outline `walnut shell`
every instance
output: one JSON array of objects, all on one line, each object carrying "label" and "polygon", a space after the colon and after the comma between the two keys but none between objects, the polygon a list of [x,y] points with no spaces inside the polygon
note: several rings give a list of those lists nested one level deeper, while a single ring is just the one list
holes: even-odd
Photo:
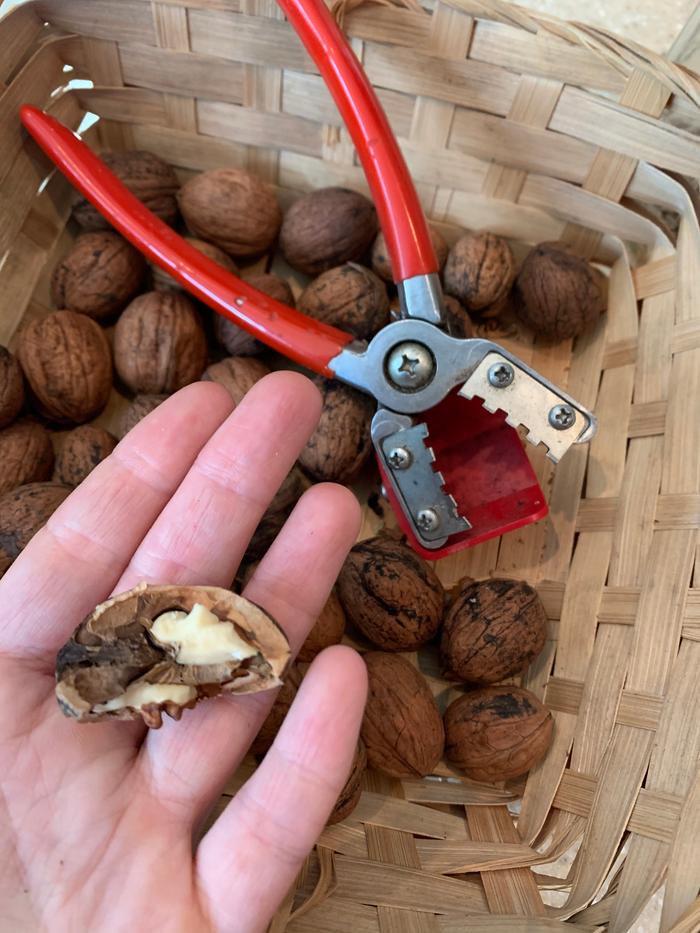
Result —
[{"label": "walnut shell", "polygon": [[323,273],[309,284],[299,298],[298,307],[302,312],[318,320],[349,332],[359,339],[367,339],[389,322],[389,301],[385,285],[374,273],[362,266],[354,263],[347,263]]},{"label": "walnut shell", "polygon": [[517,279],[516,288],[521,301],[516,309],[517,316],[539,336],[556,341],[572,338],[578,336],[595,325],[604,309],[605,302],[601,274],[581,258],[575,255],[565,244],[543,243],[534,248],[527,256]]},{"label": "walnut shell", "polygon": [[39,423],[26,419],[11,425],[0,432],[0,494],[25,484],[42,481],[50,479],[54,461],[54,452],[49,432]]},{"label": "walnut shell", "polygon": [[184,294],[172,291],[147,292],[133,300],[117,321],[114,333],[114,354],[117,373],[126,386],[135,393],[150,394],[171,393],[199,379],[206,364],[207,348],[204,331],[194,306]]},{"label": "walnut shell", "polygon": [[371,244],[377,231],[377,215],[373,204],[364,196],[354,191],[338,187],[327,187],[310,192],[296,201],[286,213],[280,231],[280,247],[286,259],[295,269],[313,276],[346,262],[361,259]]},{"label": "walnut shell", "polygon": [[444,315],[446,328],[450,335],[462,339],[471,338],[475,336],[473,324],[466,310],[457,299],[446,294],[443,299]]},{"label": "walnut shell", "polygon": [[471,583],[463,587],[447,614],[442,634],[441,649],[442,660],[449,672],[459,679],[470,683],[492,684],[524,671],[541,652],[545,644],[547,633],[547,620],[545,611],[537,592],[525,582],[506,579],[490,579]]},{"label": "walnut shell", "polygon": [[273,705],[251,745],[250,752],[260,759],[265,755],[273,743],[291,706],[295,699],[303,678],[303,674],[301,670],[296,664],[292,664],[289,668]]},{"label": "walnut shell", "polygon": [[54,269],[51,281],[52,299],[58,308],[65,308],[82,313],[101,321],[108,318],[124,308],[138,292],[144,277],[146,266],[145,258],[125,240],[113,231],[83,233],[78,237],[73,247]]},{"label": "walnut shell", "polygon": [[[385,281],[390,283],[394,281],[392,265],[384,235],[381,229],[374,242],[371,257],[372,268],[377,275]],[[448,255],[448,244],[440,232],[432,224],[428,224],[430,238],[437,258],[439,271],[443,269]]]},{"label": "walnut shell", "polygon": [[[243,356],[256,354],[264,350],[265,346],[249,333],[228,319],[216,314],[214,321],[214,331],[216,339],[226,350],[232,356]],[[273,273],[258,273],[243,277],[245,281],[255,288],[276,300],[281,302],[291,307],[295,306],[294,295],[287,281]]]},{"label": "walnut shell", "polygon": [[133,399],[129,405],[123,412],[119,422],[118,437],[122,438],[137,424],[168,398],[168,394],[139,394]]},{"label": "walnut shell", "polygon": [[430,565],[405,544],[386,535],[381,535],[356,544],[349,553],[338,578],[338,593],[348,618],[371,641],[386,651],[406,651],[415,650],[424,645],[436,635],[443,618],[444,593],[441,583]]},{"label": "walnut shell", "polygon": [[63,439],[56,458],[54,479],[70,486],[77,486],[87,477],[92,470],[114,450],[117,442],[115,437],[107,431],[94,425],[83,425],[68,433]]},{"label": "walnut shell", "polygon": [[204,381],[212,381],[222,385],[228,390],[235,404],[238,405],[254,384],[270,372],[269,367],[259,360],[251,357],[235,356],[226,358],[207,367],[202,377]]},{"label": "walnut shell", "polygon": [[515,279],[516,267],[512,250],[505,239],[487,232],[467,234],[459,239],[450,250],[443,272],[444,287],[447,294],[454,296],[469,310],[480,311],[502,300],[509,292]]},{"label": "walnut shell", "polygon": [[[101,158],[133,194],[164,222],[173,225],[177,218],[177,206],[175,195],[179,187],[179,182],[173,167],[153,153],[142,150],[129,150],[120,152],[102,152]],[[89,231],[110,229],[110,224],[89,201],[81,197],[76,203],[73,209],[73,216],[84,230]]]},{"label": "walnut shell", "polygon": [[363,741],[359,739],[351,767],[350,773],[334,807],[327,821],[327,825],[334,825],[346,819],[356,809],[362,794],[362,778],[367,766],[367,753]]},{"label": "walnut shell", "polygon": [[345,614],[335,590],[333,590],[319,616],[299,651],[297,660],[304,663],[309,663],[324,649],[341,642],[345,631]]},{"label": "walnut shell", "polygon": [[23,407],[25,398],[24,383],[21,367],[14,355],[0,344],[0,428],[6,427],[18,416]]},{"label": "walnut shell", "polygon": [[445,713],[446,757],[469,778],[479,781],[492,782],[511,779],[526,773],[545,756],[551,742],[553,730],[553,719],[550,711],[528,690],[516,686],[502,685],[486,687],[465,694],[450,704]]},{"label": "walnut shell", "polygon": [[45,524],[51,515],[71,492],[71,488],[58,483],[46,482],[38,482],[24,485],[0,495],[0,578],[34,536]]},{"label": "walnut shell", "polygon": [[[260,607],[225,589],[207,586],[153,586],[142,584],[101,604],[85,618],[58,653],[56,667],[56,696],[63,713],[83,723],[105,719],[133,720],[141,718],[151,728],[160,728],[163,712],[178,720],[183,709],[193,707],[199,700],[222,693],[248,694],[280,686],[290,658],[289,644],[283,631]],[[152,630],[154,621],[163,613],[174,610],[190,612],[198,603],[223,622],[232,623],[236,634],[257,653],[242,661],[238,659],[199,664],[179,663],[177,655],[178,646],[157,641]],[[154,684],[189,686],[195,691],[193,698],[182,703],[170,699],[137,707],[125,706],[107,711],[99,707],[120,696],[136,681]]]},{"label": "walnut shell", "polygon": [[179,207],[188,227],[195,235],[213,243],[234,256],[251,256],[261,254],[270,247],[277,236],[282,218],[275,191],[270,185],[248,172],[240,169],[217,169],[194,176],[183,185],[178,194]]},{"label": "walnut shell", "polygon": [[264,514],[253,535],[246,551],[246,560],[256,560],[263,556],[279,532],[289,516],[299,498],[308,487],[309,483],[300,470],[295,467],[290,472],[281,485]]},{"label": "walnut shell", "polygon": [[379,652],[370,652],[364,655],[369,677],[369,689],[361,735],[366,746],[369,765],[393,777],[422,777],[432,773],[442,757],[445,739],[442,719],[425,679],[408,661],[399,655]]},{"label": "walnut shell", "polygon": [[[212,260],[227,271],[237,275],[238,269],[231,257],[218,247],[201,239],[190,236],[182,237],[187,243]],[[183,290],[181,285],[171,276],[155,263],[149,262],[153,290]]]},{"label": "walnut shell", "polygon": [[68,310],[59,310],[31,322],[21,331],[19,338],[18,357],[40,410],[48,419],[60,423],[82,423],[96,416],[105,407],[110,395],[112,380],[112,362],[109,344],[103,331],[98,324],[84,315]]},{"label": "walnut shell", "polygon": [[367,396],[339,382],[316,377],[314,381],[321,391],[323,398],[322,412],[317,426],[299,457],[299,463],[308,474],[316,480],[347,483],[355,477],[369,457],[372,447],[370,432],[370,424],[375,408],[373,401]]}]

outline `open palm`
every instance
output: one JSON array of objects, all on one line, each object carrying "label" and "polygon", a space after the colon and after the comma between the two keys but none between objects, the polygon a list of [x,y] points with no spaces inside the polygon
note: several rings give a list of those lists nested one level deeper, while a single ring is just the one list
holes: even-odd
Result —
[{"label": "open palm", "polygon": [[[55,653],[77,624],[100,601],[139,582],[229,585],[260,517],[314,427],[320,411],[319,395],[308,379],[292,373],[275,373],[257,384],[234,413],[227,393],[215,384],[200,383],[177,394],[144,420],[63,504],[2,579],[0,593],[0,928],[14,931],[231,931],[242,933],[264,930],[322,827],[348,774],[356,742],[367,687],[363,663],[353,651],[340,647],[327,650],[313,663],[290,713],[266,759],[196,846],[192,840],[270,709],[274,693],[216,698],[149,734],[140,723],[110,722],[82,726],[61,716],[53,694]],[[352,495],[340,486],[317,485],[304,495],[244,592],[280,622],[296,652],[319,613],[358,529],[359,509]]]}]

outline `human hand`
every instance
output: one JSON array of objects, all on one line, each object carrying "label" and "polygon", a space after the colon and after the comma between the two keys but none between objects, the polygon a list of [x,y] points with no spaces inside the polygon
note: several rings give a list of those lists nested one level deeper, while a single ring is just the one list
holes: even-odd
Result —
[{"label": "human hand", "polygon": [[[111,593],[127,590],[139,582],[230,585],[249,539],[267,505],[313,429],[320,413],[320,396],[308,379],[293,373],[275,373],[258,383],[234,412],[228,394],[216,384],[199,383],[181,391],[141,422],[50,518],[0,583],[0,928],[17,933],[46,929],[54,933],[155,930],[256,932],[264,930],[322,828],[348,775],[366,694],[366,672],[359,656],[344,646],[328,649],[312,664],[286,721],[264,761],[193,850],[193,838],[250,744],[274,700],[274,692],[211,699],[152,733],[136,722],[75,723],[61,715],[54,696],[54,656],[80,620]],[[322,608],[359,526],[359,506],[350,491],[323,483],[311,488],[301,499],[244,592],[282,625],[295,653]]]}]

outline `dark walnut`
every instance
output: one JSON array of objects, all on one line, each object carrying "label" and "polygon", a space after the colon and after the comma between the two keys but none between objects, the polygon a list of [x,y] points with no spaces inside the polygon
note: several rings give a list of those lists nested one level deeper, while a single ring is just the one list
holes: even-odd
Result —
[{"label": "dark walnut", "polygon": [[[384,235],[380,230],[376,238],[372,249],[371,260],[372,268],[376,274],[386,282],[394,282],[392,265]],[[428,225],[431,241],[436,255],[439,270],[443,269],[448,253],[448,244],[442,235],[432,224]]]},{"label": "dark walnut", "polygon": [[125,240],[116,233],[99,231],[84,234],[77,239],[73,247],[54,269],[51,282],[52,299],[58,308],[66,308],[86,315],[100,321],[107,319],[123,309],[130,300],[138,293],[146,271],[145,258]]},{"label": "dark walnut", "polygon": [[56,459],[54,479],[71,486],[77,486],[87,477],[92,470],[114,450],[117,442],[115,437],[107,431],[94,425],[83,425],[68,433],[61,441]]},{"label": "dark walnut", "polygon": [[101,412],[109,398],[112,382],[112,362],[109,344],[104,332],[97,323],[82,314],[67,310],[59,310],[31,322],[19,334],[18,357],[39,409],[50,420],[59,423],[78,424],[89,420]]},{"label": "dark walnut", "polygon": [[289,264],[305,274],[313,276],[349,261],[360,260],[369,248],[377,232],[377,219],[375,207],[366,197],[354,191],[337,187],[328,187],[313,191],[297,200],[286,213],[280,231],[280,247]]},{"label": "dark walnut", "polygon": [[206,586],[150,586],[144,583],[97,606],[58,653],[56,668],[56,693],[61,711],[83,723],[107,719],[133,720],[141,718],[151,729],[161,726],[163,712],[178,720],[184,708],[191,708],[200,700],[222,693],[248,694],[280,686],[290,659],[290,647],[282,629],[262,609],[228,590]]},{"label": "dark walnut", "polygon": [[[226,318],[217,314],[214,319],[214,332],[217,340],[231,356],[247,355],[254,355],[265,349],[264,345],[245,330]],[[291,307],[295,306],[294,295],[287,281],[272,273],[258,273],[243,277],[246,282],[263,293],[282,303]]]},{"label": "dark walnut", "polygon": [[461,339],[471,338],[475,336],[473,324],[466,310],[457,299],[448,295],[444,295],[444,314],[446,327],[451,336]]},{"label": "dark walnut", "polygon": [[235,356],[226,358],[207,367],[202,377],[204,381],[216,382],[226,388],[237,406],[254,384],[270,372],[269,367],[259,360],[251,357]]},{"label": "dark walnut", "polygon": [[[173,225],[177,218],[177,204],[175,196],[180,185],[173,167],[152,152],[139,150],[128,150],[121,152],[104,152],[100,156],[128,189],[164,222]],[[81,198],[73,207],[73,216],[84,230],[110,230],[110,224],[87,199]]]},{"label": "dark walnut", "polygon": [[134,398],[123,412],[119,421],[118,437],[122,438],[145,417],[158,407],[160,404],[168,398],[168,394],[139,394]]},{"label": "dark walnut", "polygon": [[409,662],[399,655],[371,652],[364,655],[369,677],[369,689],[361,735],[366,746],[369,765],[393,777],[422,777],[432,773],[442,757],[445,739],[442,719],[425,679]]},{"label": "dark walnut", "polygon": [[[237,266],[228,254],[215,245],[198,238],[190,236],[182,237],[186,242],[230,273],[237,274]],[[152,286],[154,290],[166,290],[170,289],[181,290],[182,286],[166,272],[154,263],[149,263],[151,274]]]},{"label": "dark walnut", "polygon": [[14,355],[6,348],[0,345],[0,429],[12,423],[22,410],[25,398],[24,385],[21,367]]},{"label": "dark walnut", "polygon": [[346,819],[356,808],[360,800],[362,792],[362,778],[367,766],[367,753],[364,743],[359,739],[348,778],[328,819],[327,825],[334,825]]},{"label": "dark walnut", "polygon": [[182,293],[171,291],[145,293],[133,300],[117,321],[114,333],[114,354],[117,373],[126,386],[135,393],[152,394],[172,393],[200,378],[206,364],[207,352],[206,338],[198,315],[191,301]]},{"label": "dark walnut", "polygon": [[54,462],[54,452],[49,432],[39,423],[27,419],[19,421],[0,431],[0,494],[26,484],[50,479]]},{"label": "dark walnut", "polygon": [[470,683],[492,684],[524,671],[541,652],[545,644],[547,632],[547,620],[545,611],[537,592],[525,582],[505,579],[492,579],[466,584],[447,613],[442,635],[441,652],[444,667],[456,678]]},{"label": "dark walnut", "polygon": [[274,243],[280,227],[282,216],[273,187],[246,171],[238,169],[217,169],[194,176],[183,185],[178,194],[179,207],[189,229],[197,236],[214,244],[234,256],[243,257],[261,254]]},{"label": "dark walnut", "polygon": [[370,424],[375,406],[369,397],[339,382],[316,377],[315,382],[323,395],[323,406],[318,425],[300,455],[299,462],[302,467],[312,478],[321,481],[348,483],[355,477],[369,457],[372,447],[370,432]]},{"label": "dark walnut", "polygon": [[326,648],[341,642],[345,631],[345,613],[336,592],[332,591],[322,611],[298,653],[298,662],[310,663],[320,652]]},{"label": "dark walnut", "polygon": [[521,301],[515,309],[521,320],[539,336],[555,341],[577,337],[595,325],[605,307],[602,275],[583,259],[575,255],[566,245],[557,243],[541,243],[527,255],[517,279],[516,288]]},{"label": "dark walnut", "polygon": [[523,775],[544,757],[551,743],[553,728],[553,719],[550,711],[529,690],[509,685],[485,687],[468,693],[454,701],[446,710],[444,718],[446,742],[446,758],[472,780],[491,782],[506,780]]},{"label": "dark walnut", "polygon": [[301,471],[295,467],[290,471],[272,500],[251,538],[245,555],[247,560],[254,561],[262,557],[278,534],[298,500],[310,484]]},{"label": "dark walnut", "polygon": [[60,484],[49,482],[38,482],[21,486],[0,496],[0,578],[34,536],[45,524],[51,515],[71,492],[71,488]]},{"label": "dark walnut", "polygon": [[406,651],[415,650],[424,645],[436,635],[443,618],[444,592],[441,584],[431,566],[406,545],[385,535],[381,535],[356,544],[349,553],[338,578],[338,592],[348,618],[371,641],[386,651]]},{"label": "dark walnut", "polygon": [[303,678],[303,674],[301,670],[296,664],[292,664],[285,675],[284,680],[273,705],[262,725],[250,748],[251,753],[258,758],[262,758],[268,751],[277,735],[292,704],[295,699]]},{"label": "dark walnut", "polygon": [[482,311],[501,302],[509,292],[515,279],[516,267],[514,256],[506,240],[488,232],[467,234],[459,239],[450,250],[443,272],[444,287],[447,294],[454,296],[470,311]]},{"label": "dark walnut", "polygon": [[362,266],[354,263],[347,263],[323,273],[310,283],[299,298],[298,307],[304,314],[348,332],[359,339],[367,339],[389,322],[389,301],[385,285],[374,273]]}]

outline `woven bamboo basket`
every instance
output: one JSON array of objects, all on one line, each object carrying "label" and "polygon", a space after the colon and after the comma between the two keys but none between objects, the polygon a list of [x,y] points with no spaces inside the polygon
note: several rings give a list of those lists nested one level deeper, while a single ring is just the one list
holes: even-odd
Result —
[{"label": "woven bamboo basket", "polygon": [[[539,588],[551,623],[548,648],[524,680],[555,712],[555,739],[547,758],[519,785],[491,788],[460,779],[445,767],[433,778],[397,781],[368,772],[360,805],[346,822],[326,830],[270,928],[275,933],[457,933],[464,930],[545,933],[572,923],[582,933],[628,931],[653,893],[665,883],[661,929],[681,933],[700,930],[700,574],[698,540],[700,521],[700,236],[689,179],[700,177],[700,79],[689,70],[607,33],[538,16],[496,0],[439,0],[430,8],[349,2],[338,12],[400,139],[427,213],[452,240],[461,228],[484,228],[510,237],[519,256],[535,241],[562,239],[609,270],[609,310],[599,327],[574,345],[541,346],[511,324],[488,332],[598,413],[600,430],[590,447],[573,450],[555,470],[538,449],[529,451],[551,505],[550,519],[443,561],[437,568],[444,582],[496,574],[523,577]],[[73,193],[21,131],[16,108],[25,101],[44,107],[75,129],[89,112],[101,118],[85,134],[94,148],[148,148],[172,162],[182,174],[228,165],[247,166],[278,186],[283,204],[308,188],[337,183],[365,191],[365,181],[348,137],[321,79],[272,0],[48,0],[19,6],[0,22],[0,343],[12,345],[21,322],[47,312],[49,271],[75,235],[69,218]],[[441,705],[455,695],[429,651],[416,658]],[[100,423],[111,425],[125,402],[115,393]],[[363,536],[376,532],[381,520],[367,508]],[[228,788],[230,795],[255,765],[247,762]]]}]

